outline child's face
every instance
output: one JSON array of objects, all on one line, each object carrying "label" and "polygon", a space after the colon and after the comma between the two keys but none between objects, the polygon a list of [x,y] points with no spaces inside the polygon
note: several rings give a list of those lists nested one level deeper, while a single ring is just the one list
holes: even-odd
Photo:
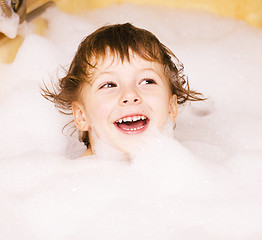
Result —
[{"label": "child's face", "polygon": [[108,57],[101,63],[97,65],[97,69],[94,74],[94,79],[89,85],[88,83],[83,86],[81,99],[83,103],[75,102],[72,104],[76,125],[80,130],[95,133],[97,137],[105,141],[122,151],[127,153],[139,143],[140,137],[151,130],[156,128],[160,130],[165,126],[166,122],[169,117],[174,121],[177,112],[176,105],[176,96],[171,94],[169,79],[165,76],[162,64],[147,61],[135,55],[130,62],[126,61],[122,62],[116,58],[114,62],[112,57]]}]

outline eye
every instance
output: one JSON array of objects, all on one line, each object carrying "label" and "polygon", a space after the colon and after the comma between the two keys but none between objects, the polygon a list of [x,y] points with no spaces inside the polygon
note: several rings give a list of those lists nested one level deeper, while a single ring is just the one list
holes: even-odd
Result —
[{"label": "eye", "polygon": [[143,79],[140,83],[140,85],[154,84],[156,84],[156,81],[150,78],[147,78]]},{"label": "eye", "polygon": [[117,87],[117,84],[113,82],[109,82],[102,84],[99,88],[99,89],[108,88],[112,88]]}]

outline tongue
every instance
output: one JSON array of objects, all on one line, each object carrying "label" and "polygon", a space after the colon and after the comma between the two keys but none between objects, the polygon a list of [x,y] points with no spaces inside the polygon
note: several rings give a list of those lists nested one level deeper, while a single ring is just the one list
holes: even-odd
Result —
[{"label": "tongue", "polygon": [[143,120],[139,120],[134,122],[117,123],[117,126],[122,129],[126,130],[128,129],[132,129],[141,127],[145,125],[145,122]]}]

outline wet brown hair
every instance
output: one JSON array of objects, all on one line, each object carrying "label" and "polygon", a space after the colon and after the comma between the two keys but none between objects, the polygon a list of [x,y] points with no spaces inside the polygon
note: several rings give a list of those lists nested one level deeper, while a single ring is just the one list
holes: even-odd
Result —
[{"label": "wet brown hair", "polygon": [[[203,96],[200,93],[190,90],[187,78],[183,72],[184,68],[182,63],[177,58],[169,48],[162,44],[154,34],[144,29],[138,28],[129,23],[119,24],[104,26],[100,28],[85,38],[81,42],[65,77],[61,78],[57,84],[53,84],[53,88],[51,92],[46,86],[42,90],[42,94],[45,98],[54,103],[57,108],[64,114],[72,114],[72,102],[79,100],[81,90],[84,83],[90,82],[92,78],[92,74],[96,68],[96,65],[99,60],[105,58],[108,53],[119,58],[122,62],[125,60],[130,61],[130,54],[131,52],[145,60],[159,63],[163,65],[165,73],[170,81],[171,90],[177,97],[177,103],[182,104],[188,101],[199,101],[204,100]],[[90,142],[89,144],[88,132],[80,132],[79,139],[83,141],[88,149]]]}]

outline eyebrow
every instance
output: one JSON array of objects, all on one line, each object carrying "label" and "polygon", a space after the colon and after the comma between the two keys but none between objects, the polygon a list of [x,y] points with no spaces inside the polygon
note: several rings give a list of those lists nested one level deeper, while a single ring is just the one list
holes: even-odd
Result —
[{"label": "eyebrow", "polygon": [[146,67],[147,68],[142,68],[137,71],[139,72],[148,71],[153,72],[157,74],[158,74],[158,70],[157,72],[154,68]]},{"label": "eyebrow", "polygon": [[113,74],[113,72],[109,71],[101,71],[99,70],[95,72],[93,76],[91,81],[90,82],[91,86],[97,78],[101,76],[109,74]]},{"label": "eyebrow", "polygon": [[[145,69],[141,69],[141,72],[145,71],[149,71],[154,73],[159,77],[161,78],[161,74],[160,76],[159,71],[157,71],[152,68],[143,68]],[[163,71],[163,73],[164,73],[164,72]]]},{"label": "eyebrow", "polygon": [[110,74],[114,74],[114,71],[97,71],[97,73],[96,78],[98,76]]}]

